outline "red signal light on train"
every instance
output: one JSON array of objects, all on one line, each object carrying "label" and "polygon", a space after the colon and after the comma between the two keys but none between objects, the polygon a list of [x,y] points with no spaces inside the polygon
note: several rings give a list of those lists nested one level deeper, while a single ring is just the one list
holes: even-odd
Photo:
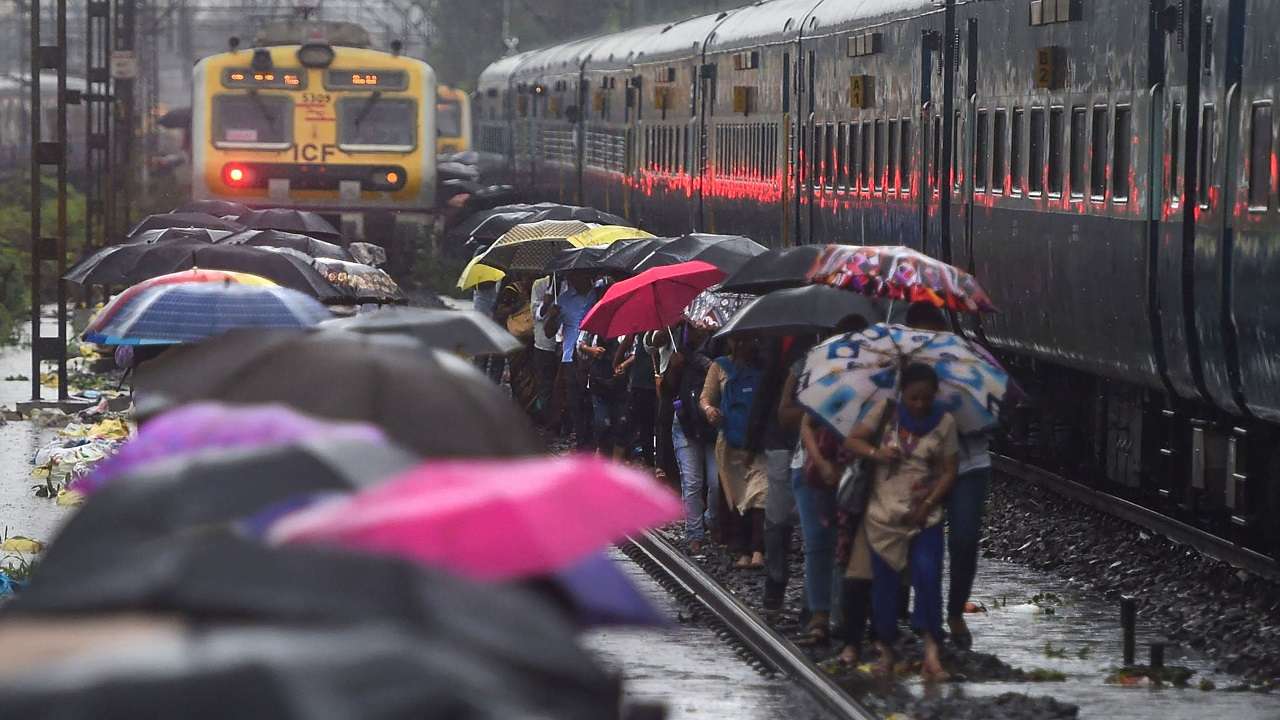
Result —
[{"label": "red signal light on train", "polygon": [[251,179],[249,170],[243,165],[233,163],[224,166],[223,173],[224,180],[227,185],[236,186],[242,186],[247,184]]},{"label": "red signal light on train", "polygon": [[395,185],[399,182],[400,178],[399,173],[392,171],[388,171],[385,175],[385,180],[388,185]]}]

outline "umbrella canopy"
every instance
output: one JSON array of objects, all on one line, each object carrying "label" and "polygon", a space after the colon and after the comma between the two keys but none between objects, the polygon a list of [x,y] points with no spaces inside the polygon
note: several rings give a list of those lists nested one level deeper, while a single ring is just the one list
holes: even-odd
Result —
[{"label": "umbrella canopy", "polygon": [[385,442],[385,437],[379,429],[366,423],[342,423],[311,417],[283,405],[229,405],[212,402],[196,402],[175,408],[150,419],[139,428],[137,435],[120,447],[116,453],[100,462],[88,475],[72,481],[69,487],[85,494],[91,494],[118,476],[150,463],[206,450],[280,445],[311,437],[339,440],[360,440],[370,442]]},{"label": "umbrella canopy", "polygon": [[351,255],[341,246],[302,234],[276,230],[263,230],[250,229],[224,236],[215,241],[223,244],[234,245],[281,247],[296,250],[314,258],[327,258],[347,261],[352,260]]},{"label": "umbrella canopy", "polygon": [[161,127],[172,129],[177,129],[190,128],[192,117],[192,108],[188,106],[176,108],[167,112],[155,121]]},{"label": "umbrella canopy", "polygon": [[386,264],[388,260],[386,248],[369,242],[351,242],[345,247],[354,262],[376,267],[380,267]]},{"label": "umbrella canopy", "polygon": [[522,348],[523,344],[491,319],[478,312],[400,307],[393,307],[344,318],[326,321],[325,327],[370,334],[398,334],[410,336],[427,346],[466,355],[506,354]]},{"label": "umbrella canopy", "polygon": [[695,327],[711,331],[717,331],[724,327],[735,315],[757,298],[749,294],[723,292],[717,287],[704,291],[694,298],[684,310],[683,315],[684,319]]},{"label": "umbrella canopy", "polygon": [[913,302],[927,302],[936,306],[964,312],[994,312],[996,308],[975,277],[961,270],[907,247],[853,246],[828,245],[817,259],[808,277],[809,282],[852,290],[863,294]]},{"label": "umbrella canopy", "polygon": [[490,243],[518,224],[531,220],[538,213],[530,210],[506,210],[496,208],[474,214],[451,230],[449,234],[456,239],[471,244],[481,244]]},{"label": "umbrella canopy", "polygon": [[245,228],[278,230],[309,235],[328,241],[337,241],[341,239],[341,232],[315,212],[280,208],[252,210],[239,216],[239,221]]},{"label": "umbrella canopy", "polygon": [[304,258],[253,247],[192,242],[173,242],[157,244],[116,245],[103,248],[77,263],[62,278],[79,285],[131,285],[154,277],[192,268],[227,270],[258,275],[285,287],[300,291],[322,301],[335,301],[350,298],[350,293],[331,284]]},{"label": "umbrella canopy", "polygon": [[318,257],[312,260],[312,265],[332,284],[347,291],[356,302],[391,303],[407,302],[407,297],[397,283],[384,271],[378,268],[358,263]]},{"label": "umbrella canopy", "polygon": [[584,223],[577,221],[542,221],[517,225],[497,239],[493,244],[480,258],[479,263],[509,272],[522,271],[541,273],[547,262],[559,250],[577,246],[570,242],[569,238],[592,228]]},{"label": "umbrella canopy", "polygon": [[763,294],[776,290],[803,286],[809,283],[809,274],[828,245],[802,245],[795,247],[768,251],[751,258],[741,267],[727,277],[722,285],[722,289],[728,292]]},{"label": "umbrella canopy", "polygon": [[697,260],[711,264],[728,274],[740,269],[749,259],[768,251],[763,245],[742,236],[690,233],[678,238],[656,250],[634,267],[637,273],[656,267]]},{"label": "umbrella canopy", "polygon": [[378,425],[391,439],[423,456],[483,456],[504,457],[539,454],[544,449],[522,412],[503,391],[467,361],[447,353],[429,351],[409,339],[335,331],[257,330],[233,331],[195,346],[179,346],[138,368],[135,397],[138,410],[144,417],[161,409],[201,399],[246,404],[278,402],[310,414],[328,418],[367,421]]},{"label": "umbrella canopy", "polygon": [[898,325],[876,324],[861,333],[836,336],[815,347],[807,356],[804,371],[798,382],[797,400],[843,437],[847,436],[875,403],[884,398],[896,398],[899,372],[909,364],[918,362],[933,366],[941,382],[937,402],[954,416],[960,433],[981,432],[997,424],[1001,406],[1010,388],[1010,376],[990,355],[953,333],[916,330]]},{"label": "umbrella canopy", "polygon": [[228,231],[233,232],[243,229],[242,225],[208,214],[195,212],[176,212],[150,215],[135,225],[127,234],[127,238],[132,238],[145,231],[149,230],[171,228],[202,228]]},{"label": "umbrella canopy", "polygon": [[346,498],[324,501],[284,516],[268,530],[268,538],[277,543],[318,543],[399,556],[480,579],[517,578],[566,568],[624,536],[674,519],[682,513],[679,500],[650,477],[619,464],[588,456],[541,458],[507,462],[479,461],[429,462],[378,487],[368,489]]},{"label": "umbrella canopy", "polygon": [[133,297],[126,306],[116,308],[110,317],[92,324],[84,333],[86,341],[107,345],[145,345],[193,342],[223,333],[234,328],[287,328],[308,327],[330,318],[331,314],[322,304],[302,293],[285,287],[203,283],[180,283],[155,286]]},{"label": "umbrella canopy", "polygon": [[233,234],[231,231],[204,228],[186,227],[175,227],[173,228],[160,228],[142,231],[129,238],[130,244],[153,244],[165,242],[184,241],[194,241],[210,243],[214,243]]},{"label": "umbrella canopy", "polygon": [[548,576],[545,580],[556,587],[565,596],[576,619],[584,625],[635,625],[658,626],[668,625],[668,621],[636,586],[615,561],[602,552],[589,555],[586,559]]},{"label": "umbrella canopy", "polygon": [[634,274],[637,265],[656,251],[673,241],[669,238],[644,238],[640,239],[626,239],[620,240],[609,246],[609,251],[602,259],[600,264],[603,271],[629,275]]},{"label": "umbrella canopy", "polygon": [[175,209],[173,213],[202,213],[216,217],[239,216],[250,211],[248,207],[242,204],[227,200],[205,199],[191,201],[184,204]]},{"label": "umbrella canopy", "polygon": [[552,273],[561,272],[601,272],[601,260],[609,253],[610,247],[576,247],[558,251],[545,266],[545,270]]},{"label": "umbrella canopy", "polygon": [[602,211],[592,207],[567,205],[548,202],[531,204],[527,207],[537,213],[535,221],[550,220],[575,220],[587,223],[595,223],[603,225],[624,226],[630,226],[629,221],[622,217],[614,214]]},{"label": "umbrella canopy", "polygon": [[608,247],[620,240],[643,239],[653,237],[649,232],[625,225],[600,225],[589,229],[568,238],[571,244],[577,247]]},{"label": "umbrella canopy", "polygon": [[112,298],[92,319],[86,331],[94,329],[98,324],[109,322],[119,310],[132,304],[138,295],[151,288],[164,285],[191,283],[241,284],[260,286],[276,286],[272,281],[252,274],[218,270],[193,269],[157,276],[132,285]]},{"label": "umbrella canopy", "polygon": [[884,314],[869,298],[824,286],[807,286],[775,291],[754,300],[738,312],[721,328],[717,338],[743,332],[752,332],[779,335],[809,334],[830,331],[849,315],[861,315],[869,324],[883,319]]},{"label": "umbrella canopy", "polygon": [[600,300],[587,313],[581,323],[582,329],[610,337],[666,328],[680,321],[684,309],[697,295],[724,278],[724,273],[706,262],[693,261],[685,263],[657,267],[611,285]]},{"label": "umbrella canopy", "polygon": [[468,263],[460,275],[457,283],[457,287],[464,290],[472,288],[480,284],[490,282],[500,282],[507,274],[502,270],[485,265],[480,262],[482,256],[475,256]]}]

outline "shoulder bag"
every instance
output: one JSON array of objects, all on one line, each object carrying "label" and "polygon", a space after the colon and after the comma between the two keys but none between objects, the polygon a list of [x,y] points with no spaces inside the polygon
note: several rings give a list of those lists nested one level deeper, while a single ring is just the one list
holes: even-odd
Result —
[{"label": "shoulder bag", "polygon": [[[875,473],[875,463],[868,458],[861,458],[845,467],[837,489],[836,504],[840,511],[853,515],[858,515],[864,512],[868,503]],[[876,431],[869,441],[873,447],[879,447],[890,417],[896,410],[896,403],[891,401],[886,404],[879,420]]]}]

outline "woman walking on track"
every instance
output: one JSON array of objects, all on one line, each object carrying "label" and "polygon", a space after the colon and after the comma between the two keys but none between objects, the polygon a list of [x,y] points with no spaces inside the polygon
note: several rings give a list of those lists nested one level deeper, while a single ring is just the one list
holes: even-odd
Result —
[{"label": "woman walking on track", "polygon": [[934,402],[939,387],[937,374],[928,365],[912,364],[901,373],[901,401],[881,401],[871,409],[849,437],[848,447],[857,455],[877,463],[864,523],[866,537],[871,551],[873,627],[881,654],[879,672],[887,675],[893,672],[901,573],[909,564],[912,587],[916,595],[911,618],[913,627],[923,634],[926,653],[921,675],[927,680],[943,680],[948,676],[940,661],[940,643],[943,637],[941,587],[944,547],[942,504],[955,482],[958,458],[958,437],[954,418]]}]

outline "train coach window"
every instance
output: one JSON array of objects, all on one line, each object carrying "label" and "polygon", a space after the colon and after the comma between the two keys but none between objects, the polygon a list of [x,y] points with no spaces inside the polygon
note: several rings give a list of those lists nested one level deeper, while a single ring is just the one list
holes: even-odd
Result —
[{"label": "train coach window", "polygon": [[988,114],[986,110],[978,112],[975,129],[975,155],[973,175],[974,179],[974,189],[978,192],[983,192],[987,189],[988,177],[989,143],[988,138]]},{"label": "train coach window", "polygon": [[845,159],[847,156],[848,138],[847,127],[847,123],[839,123],[837,133],[837,139],[834,156],[837,167],[836,178],[836,186],[842,189],[847,187],[847,172],[848,168]]},{"label": "train coach window", "polygon": [[1112,178],[1112,197],[1114,202],[1123,202],[1128,200],[1132,149],[1131,144],[1131,112],[1129,107],[1117,106],[1115,110],[1113,139],[1114,139]]},{"label": "train coach window", "polygon": [[1071,195],[1073,199],[1082,199],[1084,195],[1086,182],[1087,136],[1087,112],[1085,108],[1076,107],[1072,109],[1070,124],[1070,179]]},{"label": "train coach window", "polygon": [[992,144],[992,160],[991,183],[992,192],[996,194],[1003,194],[1007,170],[1006,163],[1007,154],[1006,150],[1007,130],[1007,113],[1003,110],[996,110],[993,118],[994,134]]},{"label": "train coach window", "polygon": [[1023,155],[1022,148],[1024,119],[1025,113],[1023,109],[1013,109],[1010,144],[1010,194],[1015,195],[1021,195],[1023,190]]},{"label": "train coach window", "polygon": [[859,157],[858,153],[859,143],[859,125],[856,123],[851,123],[849,127],[846,162],[847,186],[851,191],[856,192],[858,187],[859,169]]},{"label": "train coach window", "polygon": [[1090,192],[1093,200],[1100,201],[1105,199],[1107,183],[1107,159],[1108,139],[1107,108],[1103,106],[1093,107],[1092,116],[1092,150],[1090,184]]},{"label": "train coach window", "polygon": [[1063,190],[1063,179],[1064,171],[1063,158],[1064,108],[1052,108],[1050,112],[1048,145],[1049,151],[1048,161],[1049,181],[1049,193],[1056,196],[1061,194]]},{"label": "train coach window", "polygon": [[885,165],[885,153],[884,122],[880,120],[876,120],[874,124],[874,148],[873,171],[873,183],[874,189],[878,191],[883,189],[883,184],[884,180],[883,173]]},{"label": "train coach window", "polygon": [[931,186],[936,194],[940,185],[940,175],[942,163],[941,146],[941,137],[942,123],[940,118],[936,117],[933,120],[932,151],[930,155],[930,169]]},{"label": "train coach window", "polygon": [[292,102],[288,97],[277,95],[263,95],[255,92],[244,94],[225,94],[216,96],[213,100],[213,145],[220,148],[271,149],[287,148],[292,143]]},{"label": "train coach window", "polygon": [[886,189],[890,192],[896,192],[898,182],[897,175],[897,170],[898,150],[897,146],[898,138],[898,120],[889,120],[888,127],[887,166],[887,176]]},{"label": "train coach window", "polygon": [[1040,195],[1044,189],[1045,156],[1044,149],[1045,125],[1045,111],[1041,108],[1033,108],[1030,115],[1029,142],[1029,166],[1028,170],[1029,188],[1029,194]]},{"label": "train coach window", "polygon": [[825,165],[824,184],[827,188],[834,188],[836,183],[837,167],[836,154],[837,156],[836,132],[835,125],[831,123],[827,123],[825,133],[825,140],[823,152],[823,161]]},{"label": "train coach window", "polygon": [[873,149],[872,142],[872,130],[871,123],[863,122],[861,129],[860,158],[860,185],[862,190],[866,191],[870,189],[870,179]]},{"label": "train coach window", "polygon": [[1167,185],[1168,189],[1168,196],[1173,206],[1179,205],[1181,201],[1181,186],[1182,178],[1180,170],[1184,144],[1184,140],[1182,136],[1182,106],[1175,102],[1172,106],[1170,121],[1169,154],[1170,173]]},{"label": "train coach window", "polygon": [[337,103],[338,126],[338,143],[340,148],[376,152],[405,152],[413,149],[416,144],[417,102],[411,99],[387,99],[375,94],[367,97],[355,97],[342,99]]},{"label": "train coach window", "polygon": [[899,150],[900,148],[899,191],[905,193],[910,189],[910,177],[912,164],[911,139],[911,123],[909,119],[903,118],[900,123]]},{"label": "train coach window", "polygon": [[1250,156],[1248,172],[1249,182],[1249,209],[1264,210],[1268,207],[1273,179],[1272,165],[1273,133],[1272,106],[1268,103],[1260,103],[1252,107]]},{"label": "train coach window", "polygon": [[953,119],[952,133],[951,140],[952,144],[951,151],[951,163],[950,167],[951,181],[955,190],[960,190],[963,178],[961,170],[961,145],[962,131],[961,112],[955,111]]},{"label": "train coach window", "polygon": [[1214,171],[1216,135],[1216,111],[1214,105],[1204,105],[1200,130],[1200,149],[1198,163],[1197,196],[1200,207],[1206,209],[1210,207],[1210,199],[1208,190],[1212,182],[1211,177]]}]

